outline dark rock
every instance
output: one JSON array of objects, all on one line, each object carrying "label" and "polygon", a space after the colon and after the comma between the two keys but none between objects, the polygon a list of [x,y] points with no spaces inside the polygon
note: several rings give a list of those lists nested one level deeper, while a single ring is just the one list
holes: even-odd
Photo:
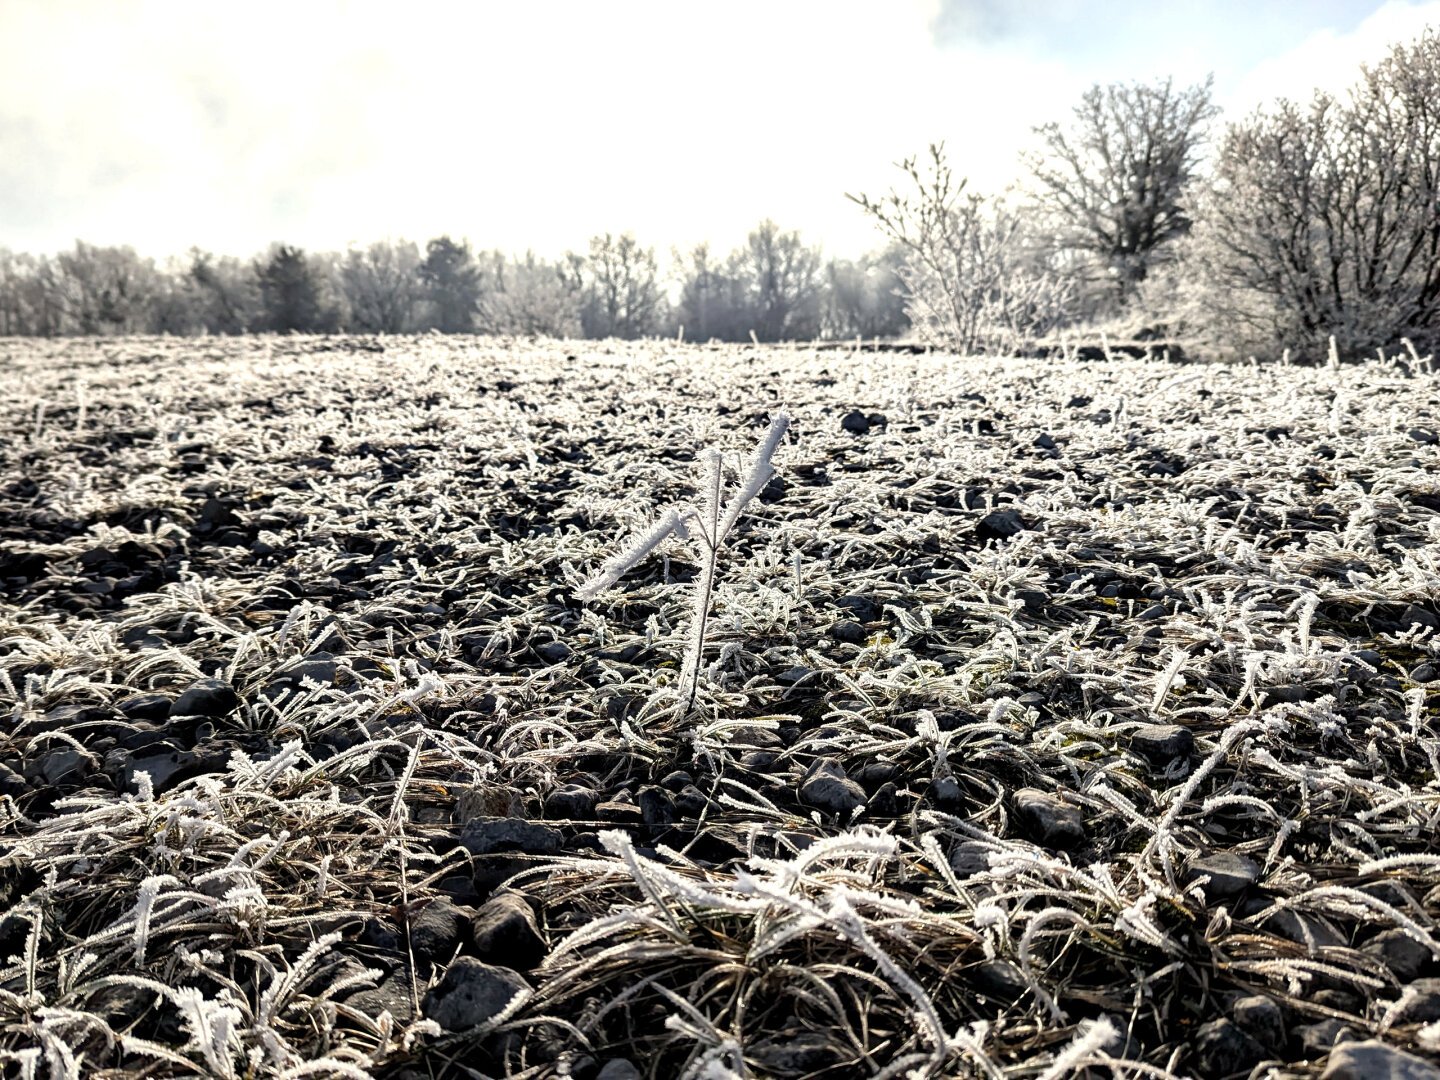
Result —
[{"label": "dark rock", "polygon": [[1232,852],[1217,852],[1191,861],[1182,880],[1186,886],[1204,876],[1210,879],[1202,885],[1202,891],[1207,904],[1215,904],[1221,901],[1235,898],[1259,881],[1261,870],[1258,864],[1246,856]]},{"label": "dark rock", "polygon": [[857,410],[852,410],[841,419],[841,426],[843,430],[852,434],[863,435],[869,432],[870,424],[867,415]]},{"label": "dark rock", "polygon": [[627,798],[618,797],[599,803],[596,808],[596,817],[601,821],[623,825],[644,825],[643,816],[639,806]]},{"label": "dark rock", "polygon": [[772,750],[751,750],[740,754],[739,765],[744,769],[751,772],[768,772],[772,770],[780,758],[780,754]]},{"label": "dark rock", "polygon": [[963,878],[988,871],[990,864],[990,857],[993,847],[978,841],[962,841],[950,852],[949,861],[952,869],[958,877]]},{"label": "dark rock", "polygon": [[674,801],[676,810],[683,818],[699,818],[709,805],[710,801],[695,785],[691,784],[681,789],[675,796]]},{"label": "dark rock", "polygon": [[590,820],[594,818],[598,795],[588,788],[575,784],[565,784],[545,797],[544,808],[547,817],[568,820]]},{"label": "dark rock", "polygon": [[799,794],[802,802],[831,814],[846,815],[865,804],[865,793],[861,786],[848,778],[841,764],[833,758],[818,758],[807,771],[799,787]]},{"label": "dark rock", "polygon": [[1415,625],[1435,630],[1440,630],[1440,618],[1435,614],[1416,605],[1412,604],[1406,607],[1399,617],[1399,624],[1402,629],[1407,630]]},{"label": "dark rock", "polygon": [[1402,1004],[1397,1007],[1394,1021],[1398,1023],[1429,1023],[1440,1019],[1440,978],[1427,978],[1415,980],[1406,987],[1401,998]]},{"label": "dark rock", "polygon": [[864,644],[868,636],[867,630],[861,623],[851,620],[840,620],[833,624],[830,629],[831,637],[842,643],[860,646]]},{"label": "dark rock", "polygon": [[757,1066],[761,1075],[781,1077],[822,1076],[832,1073],[840,1062],[840,1056],[833,1039],[822,1032],[792,1019],[778,1032],[755,1039],[746,1046],[745,1057]]},{"label": "dark rock", "polygon": [[1057,445],[1053,437],[1047,433],[1043,433],[1036,437],[1032,444],[1036,448],[1044,450],[1054,450]]},{"label": "dark rock", "polygon": [[615,1058],[606,1062],[595,1075],[594,1080],[642,1080],[642,1073],[629,1059]]},{"label": "dark rock", "polygon": [[1014,796],[1014,814],[1021,828],[1033,841],[1045,847],[1068,848],[1076,846],[1084,841],[1085,835],[1083,816],[1079,808],[1054,795],[1035,789],[1019,789]]},{"label": "dark rock", "polygon": [[1338,1018],[1327,1018],[1318,1022],[1297,1027],[1294,1034],[1305,1057],[1318,1057],[1329,1053],[1337,1043],[1354,1039],[1355,1035],[1352,1029]]},{"label": "dark rock", "polygon": [[1009,539],[1029,527],[1018,511],[1012,508],[1006,508],[993,511],[983,517],[975,527],[975,536],[982,541]]},{"label": "dark rock", "polygon": [[195,683],[175,700],[170,709],[171,716],[200,716],[222,718],[239,708],[240,700],[234,688],[226,682],[216,679],[204,679]]},{"label": "dark rock", "polygon": [[292,662],[280,668],[269,678],[260,691],[260,695],[268,700],[274,700],[300,692],[308,681],[327,686],[333,685],[338,669],[334,656],[328,652],[321,651]]},{"label": "dark rock", "polygon": [[403,952],[404,945],[398,928],[387,920],[373,917],[366,920],[358,937],[360,944],[368,945],[387,953]]},{"label": "dark rock", "polygon": [[569,645],[562,641],[555,640],[536,646],[534,651],[542,660],[549,664],[560,663],[568,659],[573,655],[573,651]]},{"label": "dark rock", "polygon": [[538,965],[547,954],[548,948],[539,930],[533,909],[523,897],[513,893],[503,893],[483,904],[470,921],[471,934],[476,954],[484,961],[519,970],[528,970]]},{"label": "dark rock", "polygon": [[1350,944],[1331,922],[1323,917],[1287,908],[1276,913],[1261,924],[1263,929],[1310,948],[1312,941],[1316,948],[1345,947]]},{"label": "dark rock", "polygon": [[426,994],[422,1007],[424,1015],[449,1031],[462,1031],[485,1023],[501,1013],[517,995],[531,990],[528,981],[515,970],[488,964],[468,956],[460,956],[451,963],[439,983]]},{"label": "dark rock", "polygon": [[1149,606],[1135,616],[1135,620],[1144,622],[1149,621],[1155,621],[1163,618],[1168,615],[1168,610],[1164,604],[1158,603]]},{"label": "dark rock", "polygon": [[119,711],[132,721],[156,721],[165,719],[170,715],[172,704],[171,698],[161,694],[139,694],[120,699],[116,704]]},{"label": "dark rock", "polygon": [[156,750],[132,754],[120,775],[120,787],[127,789],[134,789],[136,776],[142,771],[149,774],[154,792],[158,794],[168,790],[183,781],[200,774],[202,765],[194,752],[162,748]]},{"label": "dark rock", "polygon": [[852,778],[868,791],[872,791],[885,784],[892,784],[896,781],[903,779],[897,766],[892,762],[881,762],[868,763],[856,770]]},{"label": "dark rock", "polygon": [[1382,962],[1399,983],[1408,983],[1417,978],[1431,958],[1431,950],[1405,930],[1389,929],[1379,933],[1361,946],[1361,951],[1373,956]]},{"label": "dark rock", "polygon": [[1417,427],[1409,430],[1407,434],[1414,441],[1426,445],[1434,445],[1440,442],[1440,436],[1435,431],[1424,428]]},{"label": "dark rock", "polygon": [[1045,591],[1034,589],[1017,589],[1013,595],[1022,602],[1026,611],[1033,613],[1038,613],[1043,611],[1051,599]]},{"label": "dark rock", "polygon": [[498,817],[475,817],[465,823],[459,837],[459,843],[474,855],[487,855],[499,852],[516,852],[539,855],[555,854],[560,848],[562,840],[560,832],[552,828],[520,818]]},{"label": "dark rock", "polygon": [[837,607],[848,610],[851,616],[860,623],[868,623],[878,621],[883,613],[881,604],[868,597],[853,594],[839,597],[834,603]]},{"label": "dark rock", "polygon": [[7,765],[0,763],[0,796],[9,796],[13,798],[18,798],[28,790],[28,782]]},{"label": "dark rock", "polygon": [[1165,767],[1178,758],[1188,758],[1194,750],[1194,737],[1190,729],[1179,725],[1145,725],[1135,729],[1128,739],[1128,748],[1155,766]]},{"label": "dark rock", "polygon": [[416,956],[430,961],[445,961],[451,958],[461,943],[470,913],[461,910],[447,897],[440,897],[431,901],[409,921],[410,946]]},{"label": "dark rock", "polygon": [[373,1019],[379,1016],[381,1012],[388,1012],[399,1024],[409,1024],[413,1018],[412,992],[409,977],[403,971],[386,976],[377,986],[357,991],[346,998],[346,1005]]},{"label": "dark rock", "polygon": [[1195,1053],[1199,1076],[1217,1077],[1246,1072],[1265,1058],[1265,1049],[1236,1023],[1226,1018],[1220,1018],[1199,1026],[1194,1038]]},{"label": "dark rock", "polygon": [[660,781],[660,786],[673,793],[677,793],[694,784],[694,778],[691,773],[683,770],[674,770],[663,777]]},{"label": "dark rock", "polygon": [[96,769],[98,763],[94,756],[83,751],[67,745],[45,753],[35,761],[34,768],[39,777],[47,784],[53,785],[68,779],[76,779]]},{"label": "dark rock", "polygon": [[878,787],[867,803],[867,811],[871,817],[881,817],[888,818],[898,816],[901,811],[897,785],[892,782],[886,782]]},{"label": "dark rock", "polygon": [[1269,1054],[1278,1053],[1285,1045],[1285,1028],[1283,1012],[1278,1003],[1268,996],[1256,994],[1240,998],[1232,1005],[1231,1014],[1235,1022]]},{"label": "dark rock", "polygon": [[1412,680],[1417,683],[1428,683],[1440,679],[1440,668],[1430,663],[1421,663],[1412,670],[1411,675]]},{"label": "dark rock", "polygon": [[669,825],[675,821],[676,815],[675,803],[667,791],[659,786],[649,786],[640,790],[636,796],[644,824],[654,827]]},{"label": "dark rock", "polygon": [[1377,1040],[1345,1042],[1331,1052],[1321,1080],[1440,1080],[1440,1067],[1419,1057],[1391,1047]]},{"label": "dark rock", "polygon": [[1021,969],[1012,962],[998,959],[983,962],[970,969],[971,982],[980,994],[1002,1004],[1013,1004],[1029,991],[1029,985]]},{"label": "dark rock", "polygon": [[936,777],[928,786],[926,792],[926,799],[938,809],[948,812],[962,811],[964,805],[963,794],[960,784],[951,776]]}]

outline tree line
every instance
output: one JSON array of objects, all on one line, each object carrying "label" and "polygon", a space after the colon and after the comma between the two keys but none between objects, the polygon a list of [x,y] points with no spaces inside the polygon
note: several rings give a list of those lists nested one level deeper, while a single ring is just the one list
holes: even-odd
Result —
[{"label": "tree line", "polygon": [[627,338],[682,333],[692,340],[773,341],[908,335],[961,353],[1014,353],[1087,335],[1163,339],[1212,356],[1289,355],[1304,361],[1385,351],[1440,352],[1440,34],[1431,28],[1414,41],[1395,45],[1341,97],[1318,91],[1307,103],[1280,100],[1216,131],[1210,81],[1178,88],[1172,80],[1095,85],[1065,120],[1038,127],[1025,181],[1000,194],[975,193],[953,170],[941,144],[900,163],[902,180],[886,194],[848,196],[872,218],[888,247],[855,261],[830,259],[771,221],[761,222],[741,246],[721,257],[704,244],[676,257],[675,301],[662,284],[654,253],[630,235],[603,234],[558,261],[481,252],[445,235],[425,245],[387,241],[337,254],[313,254],[284,244],[251,261],[199,252],[160,267],[127,249],[80,244],[51,258],[0,253],[0,334],[239,333],[254,331],[468,332]]},{"label": "tree line", "polygon": [[81,242],[58,255],[37,257],[0,250],[0,335],[239,334],[252,332],[475,333],[601,338],[685,335],[700,340],[772,342],[823,338],[894,337],[908,330],[905,302],[899,293],[900,252],[892,250],[854,260],[826,259],[798,235],[766,220],[753,229],[743,246],[719,258],[705,244],[678,258],[678,299],[672,304],[653,249],[642,246],[632,234],[595,236],[584,253],[568,252],[561,260],[474,250],[464,241],[440,235],[421,248],[414,242],[388,239],[341,253],[314,253],[282,243],[256,258],[242,259],[193,249],[187,258],[157,263],[126,247],[102,247]]}]

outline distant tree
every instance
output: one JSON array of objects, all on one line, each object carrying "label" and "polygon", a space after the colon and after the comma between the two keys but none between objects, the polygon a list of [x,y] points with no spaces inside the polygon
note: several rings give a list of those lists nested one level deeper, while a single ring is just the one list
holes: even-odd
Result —
[{"label": "distant tree", "polygon": [[256,263],[256,275],[260,290],[264,325],[266,329],[281,332],[327,332],[334,329],[337,320],[334,310],[324,304],[322,274],[301,248],[280,244],[273,248],[268,258]]},{"label": "distant tree", "polygon": [[749,300],[749,289],[737,254],[722,262],[713,257],[707,244],[702,243],[691,249],[687,259],[676,253],[676,262],[683,265],[677,318],[687,337],[697,341],[717,340],[735,342],[747,340],[754,323]]},{"label": "distant tree", "polygon": [[483,286],[483,275],[467,243],[455,241],[448,236],[442,236],[428,241],[425,258],[418,268],[418,275],[433,327],[445,333],[472,333],[476,327],[475,321]]},{"label": "distant tree", "polygon": [[569,256],[566,276],[581,298],[580,321],[585,337],[633,339],[657,333],[664,314],[665,298],[660,286],[654,250],[640,247],[634,236],[628,233],[617,237],[606,233],[591,239],[588,256]]},{"label": "distant tree", "polygon": [[526,336],[579,337],[581,333],[581,298],[575,286],[573,275],[566,268],[539,258],[532,252],[527,252],[523,259],[509,259],[498,251],[489,253],[482,261],[483,285],[477,319],[477,327],[485,333]]},{"label": "distant tree", "polygon": [[413,329],[416,310],[421,294],[420,260],[417,246],[411,242],[380,241],[363,249],[351,248],[340,268],[340,280],[349,311],[349,325],[351,329],[369,332],[400,333]]},{"label": "distant tree", "polygon": [[1416,41],[1395,46],[1381,64],[1366,69],[1345,101],[1318,92],[1308,107],[1286,101],[1230,126],[1222,145],[1192,247],[1194,273],[1202,285],[1204,335],[1217,350],[1276,354],[1287,348],[1300,358],[1323,359],[1332,334],[1344,356],[1398,346],[1405,337],[1423,351],[1440,351],[1440,31],[1429,29]]},{"label": "distant tree", "polygon": [[1206,125],[1219,111],[1211,102],[1211,81],[1177,90],[1169,79],[1157,83],[1096,85],[1084,94],[1069,126],[1052,123],[1036,129],[1045,149],[1029,157],[1041,204],[1058,222],[1061,248],[1084,253],[1111,282],[1117,302],[1126,303],[1164,245],[1189,231],[1191,220],[1184,198],[1194,176]]},{"label": "distant tree", "polygon": [[966,192],[966,180],[954,176],[940,144],[930,146],[928,164],[923,165],[912,156],[899,164],[910,184],[877,200],[863,194],[847,196],[871,216],[889,242],[905,252],[900,274],[906,297],[906,312],[921,339],[963,354],[1012,351],[1058,327],[1067,316],[1072,290],[1065,279],[1056,274],[1027,228],[1025,219],[1004,200]]},{"label": "distant tree", "polygon": [[55,257],[53,286],[58,294],[66,331],[89,335],[139,332],[147,327],[150,314],[149,306],[158,286],[157,273],[152,261],[140,258],[130,247],[101,247],[77,241],[74,248]]},{"label": "distant tree", "polygon": [[782,232],[775,222],[767,219],[748,235],[746,245],[741,251],[740,264],[749,287],[755,334],[759,340],[769,342],[816,338],[820,328],[820,252],[805,245],[796,231]]},{"label": "distant tree", "polygon": [[187,275],[189,285],[194,294],[201,324],[206,332],[233,335],[260,328],[262,318],[260,286],[255,267],[231,256],[215,256],[196,248],[191,250]]},{"label": "distant tree", "polygon": [[904,254],[900,248],[893,246],[878,255],[867,255],[858,260],[831,260],[825,267],[824,275],[822,335],[832,338],[895,338],[909,330],[901,273],[904,263]]}]

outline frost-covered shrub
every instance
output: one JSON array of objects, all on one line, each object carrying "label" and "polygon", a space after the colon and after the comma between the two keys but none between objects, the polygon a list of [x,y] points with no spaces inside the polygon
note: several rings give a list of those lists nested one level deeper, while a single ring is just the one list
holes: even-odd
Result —
[{"label": "frost-covered shrub", "polygon": [[1433,29],[1412,44],[1396,46],[1381,63],[1367,70],[1344,102],[1320,92],[1308,106],[1284,101],[1231,126],[1223,140],[1212,185],[1201,205],[1191,262],[1208,297],[1208,334],[1216,344],[1272,355],[1289,346],[1298,357],[1319,360],[1334,335],[1341,355],[1366,354],[1409,338],[1424,352],[1440,341],[1440,109],[1440,37]]}]

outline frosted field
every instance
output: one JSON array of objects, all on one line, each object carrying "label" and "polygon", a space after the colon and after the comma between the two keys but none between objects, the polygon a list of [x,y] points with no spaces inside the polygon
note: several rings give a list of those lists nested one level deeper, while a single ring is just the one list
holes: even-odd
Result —
[{"label": "frosted field", "polygon": [[[512,342],[428,337],[0,342],[0,1054],[6,1077],[891,1077],[1440,1076],[1440,381],[1397,361],[1318,369],[978,360],[838,351]],[[793,420],[771,477],[720,551],[695,704],[687,714],[683,663],[699,566],[693,544],[671,538],[591,601],[574,591],[669,508],[695,501],[711,448],[739,470],[781,409]]]}]

